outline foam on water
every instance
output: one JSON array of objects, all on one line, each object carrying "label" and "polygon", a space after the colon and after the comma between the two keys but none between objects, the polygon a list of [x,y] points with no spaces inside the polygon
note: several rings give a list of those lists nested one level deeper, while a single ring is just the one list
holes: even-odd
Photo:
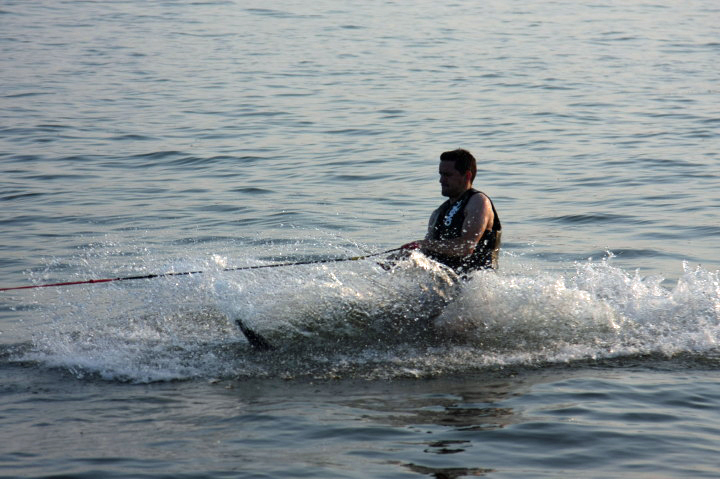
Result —
[{"label": "foam on water", "polygon": [[[516,271],[479,272],[468,282],[457,283],[454,275],[416,252],[387,271],[371,260],[231,272],[222,270],[243,260],[217,254],[165,263],[165,271],[204,271],[204,274],[50,290],[35,290],[34,300],[40,307],[41,321],[33,325],[32,346],[20,359],[66,370],[79,377],[99,377],[109,380],[144,382],[198,378],[261,377],[358,377],[363,378],[422,377],[491,368],[518,367],[643,355],[715,355],[720,334],[720,284],[717,272],[688,268],[673,287],[663,286],[663,278],[630,273],[612,265],[612,259],[582,262],[563,272],[537,271],[525,266]],[[264,353],[253,351],[232,321],[237,318],[272,342],[276,350]],[[138,269],[159,268],[150,257],[138,261]],[[244,263],[259,264],[258,260],[248,257]]]}]

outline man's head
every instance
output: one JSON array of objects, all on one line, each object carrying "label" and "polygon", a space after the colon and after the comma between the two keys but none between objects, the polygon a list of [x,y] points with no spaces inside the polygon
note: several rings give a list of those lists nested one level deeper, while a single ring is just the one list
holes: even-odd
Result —
[{"label": "man's head", "polygon": [[442,161],[453,161],[455,168],[459,173],[464,175],[467,171],[471,172],[470,182],[472,183],[475,178],[477,169],[476,160],[470,152],[464,149],[455,149],[457,150],[448,151],[441,154],[440,159]]},{"label": "man's head", "polygon": [[457,150],[448,151],[441,154],[439,171],[442,190],[442,195],[450,197],[452,199],[456,199],[471,187],[476,175],[477,168],[475,159],[469,151],[462,149],[455,149]]}]

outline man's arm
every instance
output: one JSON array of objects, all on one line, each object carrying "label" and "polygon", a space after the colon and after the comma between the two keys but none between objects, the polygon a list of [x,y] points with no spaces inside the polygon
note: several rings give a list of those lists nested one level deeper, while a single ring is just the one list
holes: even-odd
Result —
[{"label": "man's arm", "polygon": [[[459,238],[455,238],[446,240],[435,240],[429,239],[429,233],[424,240],[417,242],[423,252],[431,251],[446,256],[466,256],[473,253],[478,242],[486,230],[492,228],[494,217],[490,200],[483,193],[478,193],[471,197],[465,209],[465,218],[463,224],[462,234]],[[432,214],[430,225],[434,224],[433,218],[437,213]]]}]

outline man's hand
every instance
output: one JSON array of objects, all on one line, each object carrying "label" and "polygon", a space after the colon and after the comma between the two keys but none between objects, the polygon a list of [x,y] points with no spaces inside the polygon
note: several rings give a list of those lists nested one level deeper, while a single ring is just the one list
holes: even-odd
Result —
[{"label": "man's hand", "polygon": [[408,258],[410,255],[410,251],[416,250],[420,250],[423,246],[424,240],[418,240],[402,245],[399,249],[400,251],[392,254],[388,257],[386,261],[376,263],[382,268],[387,271],[391,270],[396,266],[396,262]]},{"label": "man's hand", "polygon": [[401,246],[402,251],[403,250],[416,250],[421,248],[422,244],[418,241],[414,241]]}]

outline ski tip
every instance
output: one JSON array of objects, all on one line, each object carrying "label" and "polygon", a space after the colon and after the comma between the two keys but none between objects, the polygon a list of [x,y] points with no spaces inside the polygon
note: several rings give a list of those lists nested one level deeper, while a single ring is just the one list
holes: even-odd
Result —
[{"label": "ski tip", "polygon": [[274,349],[274,348],[263,336],[256,332],[251,329],[245,325],[241,319],[236,319],[235,322],[254,350],[259,351],[270,351]]}]

